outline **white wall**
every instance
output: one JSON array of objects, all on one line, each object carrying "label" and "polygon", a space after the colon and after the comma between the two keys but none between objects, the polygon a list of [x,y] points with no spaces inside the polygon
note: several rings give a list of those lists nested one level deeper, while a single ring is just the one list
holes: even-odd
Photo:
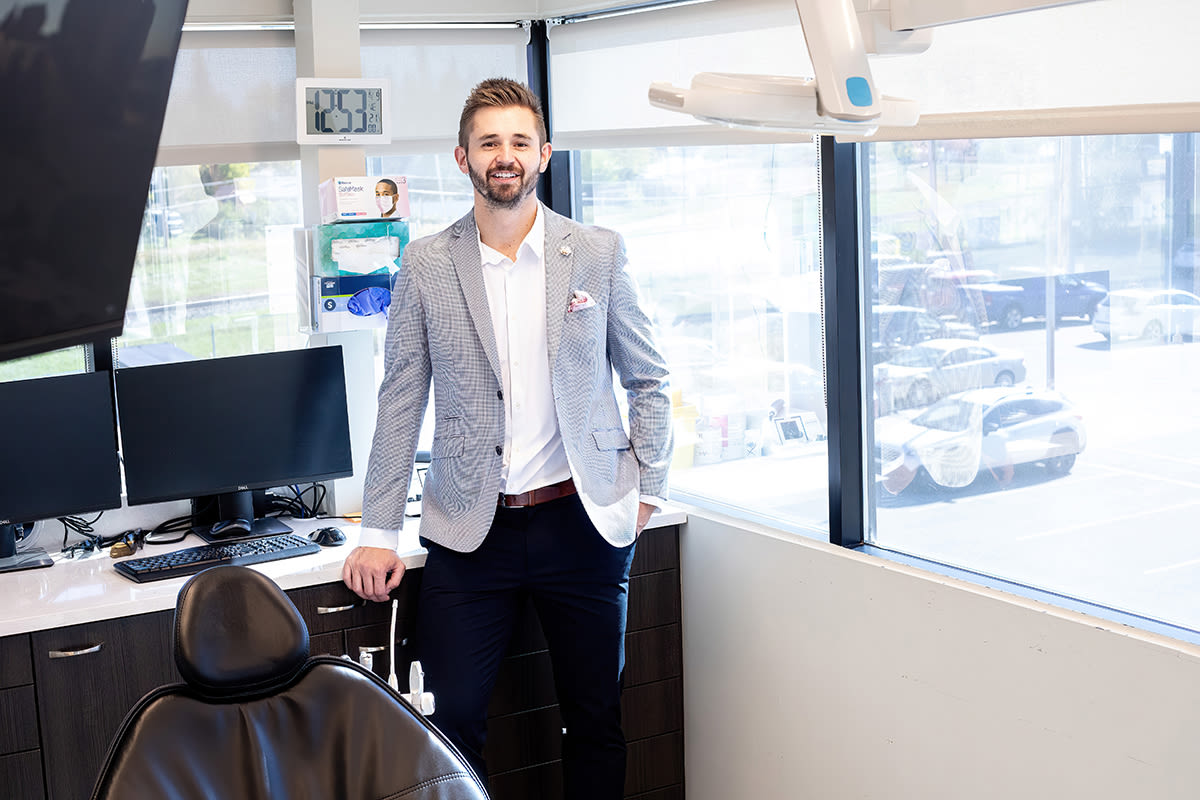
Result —
[{"label": "white wall", "polygon": [[1001,798],[1072,800],[1195,798],[1200,786],[1200,648],[835,547],[692,510],[681,537],[684,651],[686,782],[688,800],[815,798],[831,799],[974,800]]}]

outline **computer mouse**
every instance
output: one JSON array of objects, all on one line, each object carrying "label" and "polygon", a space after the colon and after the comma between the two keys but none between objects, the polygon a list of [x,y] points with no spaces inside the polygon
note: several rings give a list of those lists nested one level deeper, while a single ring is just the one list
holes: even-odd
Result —
[{"label": "computer mouse", "polygon": [[325,527],[313,531],[309,533],[309,539],[322,546],[329,547],[340,546],[344,544],[346,540],[345,534],[339,529],[335,527]]},{"label": "computer mouse", "polygon": [[214,535],[218,535],[231,536],[240,533],[250,533],[252,530],[252,522],[243,518],[235,518],[221,521],[214,524],[210,531]]}]

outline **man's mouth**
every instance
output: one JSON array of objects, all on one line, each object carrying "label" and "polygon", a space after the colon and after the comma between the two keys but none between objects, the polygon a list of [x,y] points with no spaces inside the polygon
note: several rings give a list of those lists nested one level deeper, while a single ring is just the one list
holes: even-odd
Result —
[{"label": "man's mouth", "polygon": [[490,177],[495,180],[501,181],[514,180],[518,178],[518,174],[514,171],[494,171],[490,173]]}]

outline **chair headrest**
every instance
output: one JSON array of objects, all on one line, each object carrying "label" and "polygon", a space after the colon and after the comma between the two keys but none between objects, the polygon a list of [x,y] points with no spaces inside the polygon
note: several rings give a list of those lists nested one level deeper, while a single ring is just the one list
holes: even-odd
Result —
[{"label": "chair headrest", "polygon": [[174,637],[176,665],[183,679],[202,696],[217,699],[267,694],[288,685],[301,669],[309,655],[308,630],[296,607],[282,590],[269,578],[249,568],[240,566],[218,566],[196,574],[181,589],[176,603]]}]

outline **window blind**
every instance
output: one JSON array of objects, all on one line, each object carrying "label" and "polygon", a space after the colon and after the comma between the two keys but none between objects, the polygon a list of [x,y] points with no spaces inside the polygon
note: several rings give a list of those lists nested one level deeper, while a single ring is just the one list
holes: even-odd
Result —
[{"label": "window blind", "polygon": [[[881,129],[875,139],[911,139],[1200,130],[1200,95],[1193,86],[1200,50],[1193,45],[1200,22],[1200,5],[1190,0],[1098,0],[1091,2],[941,26],[932,30],[933,44],[924,54],[870,57],[877,92],[918,101],[922,116],[917,128]],[[798,140],[795,133],[750,131],[706,125],[683,115],[651,108],[645,96],[651,80],[667,80],[685,88],[698,71],[721,71],[805,76],[813,74],[792,0],[714,0],[708,3],[575,23],[550,29],[553,140],[558,148]]]}]

